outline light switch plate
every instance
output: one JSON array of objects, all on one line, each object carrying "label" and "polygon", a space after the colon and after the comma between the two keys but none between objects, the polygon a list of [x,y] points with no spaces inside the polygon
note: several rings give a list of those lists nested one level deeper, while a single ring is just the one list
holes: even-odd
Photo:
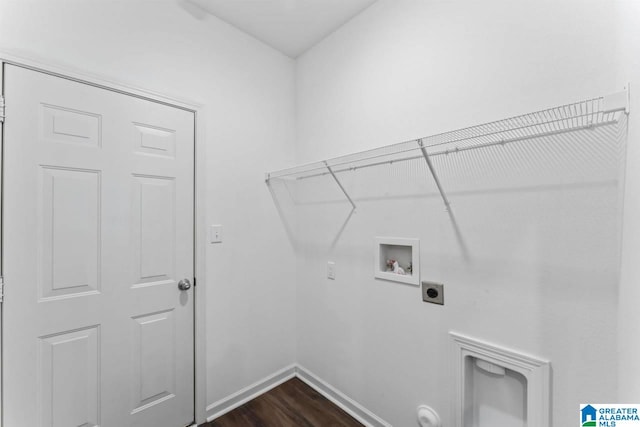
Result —
[{"label": "light switch plate", "polygon": [[211,225],[209,231],[209,242],[213,244],[214,243],[222,243],[222,225]]},{"label": "light switch plate", "polygon": [[434,303],[435,304],[444,305],[444,297],[443,284],[433,282],[423,281],[422,284],[422,297],[424,302]]},{"label": "light switch plate", "polygon": [[331,261],[330,260],[327,264],[327,278],[333,280],[335,280],[335,262]]}]

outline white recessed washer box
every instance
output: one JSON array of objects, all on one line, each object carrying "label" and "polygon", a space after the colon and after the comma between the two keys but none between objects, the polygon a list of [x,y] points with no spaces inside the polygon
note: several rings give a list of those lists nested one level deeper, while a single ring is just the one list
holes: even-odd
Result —
[{"label": "white recessed washer box", "polygon": [[[379,279],[393,281],[418,286],[420,286],[419,240],[411,238],[383,237],[375,237],[375,244],[374,276]],[[398,272],[393,272],[388,264],[388,261],[396,261],[401,270]]]}]

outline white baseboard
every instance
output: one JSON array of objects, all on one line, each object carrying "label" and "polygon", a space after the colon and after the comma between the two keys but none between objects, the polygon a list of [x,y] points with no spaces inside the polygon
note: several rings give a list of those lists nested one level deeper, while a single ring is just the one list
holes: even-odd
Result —
[{"label": "white baseboard", "polygon": [[380,418],[357,402],[318,377],[302,366],[298,365],[296,368],[296,376],[336,405],[342,409],[365,426],[368,427],[392,427],[390,424]]},{"label": "white baseboard", "polygon": [[248,386],[233,394],[207,406],[206,413],[208,422],[213,420],[263,394],[296,376],[296,365],[291,365]]},{"label": "white baseboard", "polygon": [[217,418],[278,386],[294,377],[297,377],[361,423],[366,427],[392,427],[392,426],[361,405],[315,375],[305,368],[298,365],[291,365],[261,380],[254,383],[231,395],[207,406],[206,410],[208,422]]}]

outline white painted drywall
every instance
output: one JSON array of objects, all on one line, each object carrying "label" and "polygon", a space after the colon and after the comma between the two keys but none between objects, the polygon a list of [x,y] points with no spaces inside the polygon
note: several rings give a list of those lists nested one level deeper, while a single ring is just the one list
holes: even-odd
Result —
[{"label": "white painted drywall", "polygon": [[621,272],[619,296],[618,336],[619,360],[619,392],[618,401],[623,402],[640,401],[640,341],[634,338],[637,334],[640,327],[640,312],[638,305],[640,301],[640,225],[640,171],[638,164],[640,157],[640,4],[636,1],[626,1],[617,5],[617,23],[616,33],[618,40],[618,81],[631,81],[631,110],[627,151],[627,161],[624,200],[624,219]]},{"label": "white painted drywall", "polygon": [[206,246],[207,281],[197,285],[207,287],[207,403],[211,404],[295,362],[295,289],[292,275],[293,253],[269,193],[264,184],[264,170],[293,163],[294,99],[294,64],[292,60],[211,16],[197,20],[172,1],[0,0],[0,50],[8,50],[153,91],[203,104],[205,108],[207,151],[206,185],[209,196],[206,205],[207,223],[224,225],[224,243]]},{"label": "white painted drywall", "polygon": [[[595,152],[572,143],[551,147],[539,145],[535,155],[494,158],[488,154],[461,156],[439,164],[470,259],[465,260],[449,219],[432,185],[413,183],[425,170],[382,169],[363,178],[347,177],[345,185],[373,196],[356,202],[359,206],[332,249],[331,238],[339,233],[348,211],[347,204],[315,205],[298,218],[304,236],[298,259],[298,362],[395,426],[414,426],[416,405],[429,404],[441,414],[444,425],[452,425],[452,396],[451,353],[446,331],[453,330],[550,359],[553,367],[552,425],[569,425],[576,419],[580,402],[618,401],[618,376],[618,308],[627,304],[626,316],[631,316],[633,302],[618,303],[620,209],[620,168],[610,152]],[[637,9],[622,1],[453,1],[381,0],[297,60],[297,161],[303,163],[534,111],[622,90],[629,79],[640,85],[637,68],[629,67],[639,49]],[[417,288],[372,279],[373,239],[376,235],[420,238],[422,279],[445,282],[445,307],[423,304]],[[629,280],[625,294],[636,295],[631,283],[638,274],[638,263],[629,256]],[[327,260],[336,261],[336,281],[326,281],[325,268]],[[637,232],[638,206],[634,206],[626,234]],[[410,194],[421,184],[433,197],[392,197]],[[626,56],[622,56],[622,23],[634,38],[625,42]],[[638,191],[636,172],[631,172],[627,191]],[[628,345],[628,363],[639,351],[636,343]],[[509,164],[503,178],[494,164]],[[630,164],[640,154],[630,149]],[[519,177],[516,166],[529,167]],[[637,237],[628,246],[638,249]]]}]

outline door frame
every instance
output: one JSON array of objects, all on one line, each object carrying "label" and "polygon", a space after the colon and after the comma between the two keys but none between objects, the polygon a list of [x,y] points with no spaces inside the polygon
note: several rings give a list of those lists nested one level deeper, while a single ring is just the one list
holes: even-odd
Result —
[{"label": "door frame", "polygon": [[[206,176],[205,109],[204,105],[184,99],[179,99],[120,82],[104,76],[94,75],[54,64],[50,60],[23,57],[0,51],[0,94],[4,97],[4,65],[8,64],[18,66],[76,82],[151,101],[186,110],[194,114],[194,272],[197,282],[193,289],[194,301],[194,416],[196,424],[206,423],[206,367],[206,297],[206,271],[205,267],[206,253]],[[4,264],[4,237],[2,231],[3,222],[4,180],[4,123],[0,123],[0,277],[3,276]],[[3,379],[2,372],[4,367],[0,364],[0,426],[3,426]],[[0,356],[2,352],[3,313],[4,301],[0,305]],[[7,109],[10,117],[10,105]]]}]

